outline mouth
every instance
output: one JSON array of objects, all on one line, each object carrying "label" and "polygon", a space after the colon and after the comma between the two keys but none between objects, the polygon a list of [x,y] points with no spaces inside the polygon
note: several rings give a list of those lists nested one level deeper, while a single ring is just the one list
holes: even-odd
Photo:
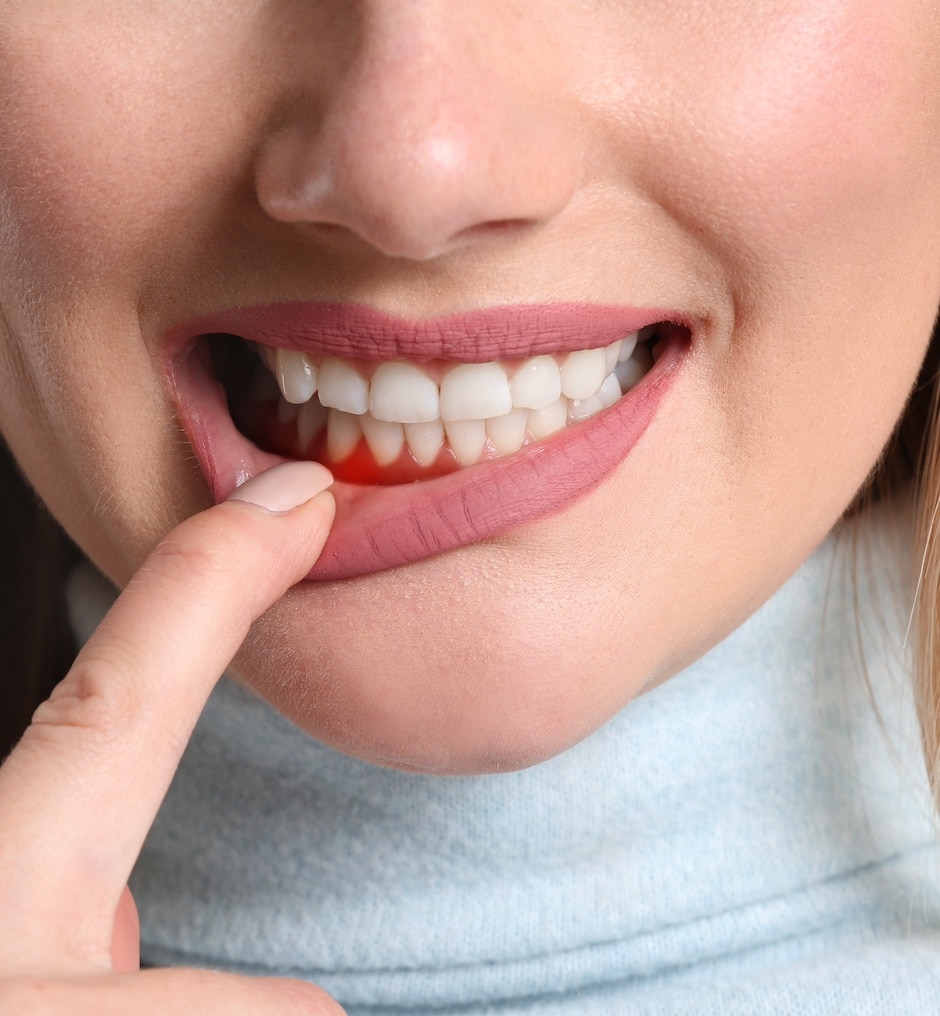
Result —
[{"label": "mouth", "polygon": [[348,578],[394,567],[496,536],[561,511],[593,489],[627,457],[651,423],[691,345],[692,325],[671,312],[573,304],[503,307],[417,322],[394,318],[365,307],[330,304],[277,304],[229,310],[176,328],[167,336],[167,369],[178,412],[216,502],[254,474],[288,459],[315,459],[328,467],[335,477],[336,523],[310,579]]}]

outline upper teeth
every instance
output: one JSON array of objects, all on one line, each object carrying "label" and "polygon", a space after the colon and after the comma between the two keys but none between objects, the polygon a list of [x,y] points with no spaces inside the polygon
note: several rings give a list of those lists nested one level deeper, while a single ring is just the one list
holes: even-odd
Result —
[{"label": "upper teeth", "polygon": [[623,365],[629,361],[636,344],[636,332],[605,347],[572,352],[558,362],[554,356],[539,355],[512,367],[500,362],[456,364],[448,369],[438,384],[425,370],[413,363],[388,362],[378,365],[369,382],[359,371],[337,357],[326,357],[318,366],[304,352],[288,349],[263,349],[264,358],[275,377],[285,401],[299,406],[318,394],[321,405],[357,415],[369,413],[378,420],[402,423],[425,423],[439,418],[447,421],[488,419],[505,415],[513,409],[543,409],[560,398],[586,400],[598,394],[610,376],[624,373]]},{"label": "upper teeth", "polygon": [[560,356],[538,355],[520,362],[459,363],[431,370],[409,362],[383,362],[370,370],[331,356],[318,363],[300,350],[258,348],[287,403],[303,406],[297,418],[302,447],[324,425],[325,408],[339,412],[329,414],[328,440],[332,457],[339,459],[350,452],[361,433],[384,461],[394,461],[405,439],[418,462],[433,462],[445,434],[457,459],[464,463],[476,461],[487,438],[501,455],[520,448],[528,435],[533,439],[544,437],[570,422],[583,421],[616,401],[646,373],[652,363],[647,347],[638,345],[636,331],[604,348],[583,349]]}]

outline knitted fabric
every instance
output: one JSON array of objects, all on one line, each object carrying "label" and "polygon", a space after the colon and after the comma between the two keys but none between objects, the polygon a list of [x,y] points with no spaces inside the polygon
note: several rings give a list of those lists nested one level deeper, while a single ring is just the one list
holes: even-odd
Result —
[{"label": "knitted fabric", "polygon": [[[831,538],[776,595],[725,641],[681,674],[642,696],[577,748],[525,772],[470,778],[436,778],[383,770],[336,753],[306,736],[249,693],[224,680],[210,701],[140,860],[132,885],[142,916],[144,957],[149,963],[194,965],[307,978],[324,986],[355,1016],[483,1016],[633,1014],[637,1016],[920,1015],[940,1010],[940,852],[920,751],[903,648],[906,618],[898,607],[889,540],[867,542],[856,585],[844,580],[847,557]],[[855,632],[864,633],[864,672]]]}]

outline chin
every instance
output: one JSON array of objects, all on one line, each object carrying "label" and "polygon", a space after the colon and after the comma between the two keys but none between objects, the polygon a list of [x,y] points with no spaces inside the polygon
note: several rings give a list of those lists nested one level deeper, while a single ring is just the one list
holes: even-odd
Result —
[{"label": "chin", "polygon": [[[543,631],[503,630],[503,638],[483,635],[495,615],[484,610],[474,613],[475,633],[466,637],[467,624],[434,625],[433,635],[410,626],[393,643],[385,640],[385,621],[360,624],[359,638],[342,636],[327,619],[310,623],[320,612],[310,609],[302,588],[298,588],[256,624],[235,662],[232,675],[309,735],[343,753],[383,767],[435,775],[472,775],[522,770],[552,758],[585,738],[617,712],[646,682],[609,667],[616,680],[598,669],[586,673],[584,639],[545,640]],[[396,573],[390,572],[379,585],[387,585]]]}]

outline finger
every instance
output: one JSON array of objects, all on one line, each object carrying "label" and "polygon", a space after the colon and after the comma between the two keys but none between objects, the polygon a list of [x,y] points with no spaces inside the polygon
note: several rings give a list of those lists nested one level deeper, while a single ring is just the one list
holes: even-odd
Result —
[{"label": "finger", "polygon": [[289,463],[252,480],[235,494],[262,506],[232,500],[193,517],[172,531],[159,545],[125,589],[60,686],[37,712],[33,723],[0,772],[0,892],[5,914],[0,940],[14,936],[17,950],[44,949],[46,955],[64,948],[108,963],[114,912],[139,850],[209,692],[242,642],[252,621],[308,572],[321,550],[334,514],[332,495],[317,493],[331,481],[328,471],[314,463]]},{"label": "finger", "polygon": [[111,948],[111,969],[118,972],[132,972],[140,969],[140,927],[138,909],[129,888],[124,889],[115,912]]},{"label": "finger", "polygon": [[180,1013],[197,1013],[201,1016],[343,1016],[343,1009],[319,988],[302,982],[285,979],[240,977],[213,972],[181,969],[146,971],[140,974],[104,975],[72,980],[50,981],[22,978],[0,983],[0,1012],[36,1016],[159,1016]]}]

